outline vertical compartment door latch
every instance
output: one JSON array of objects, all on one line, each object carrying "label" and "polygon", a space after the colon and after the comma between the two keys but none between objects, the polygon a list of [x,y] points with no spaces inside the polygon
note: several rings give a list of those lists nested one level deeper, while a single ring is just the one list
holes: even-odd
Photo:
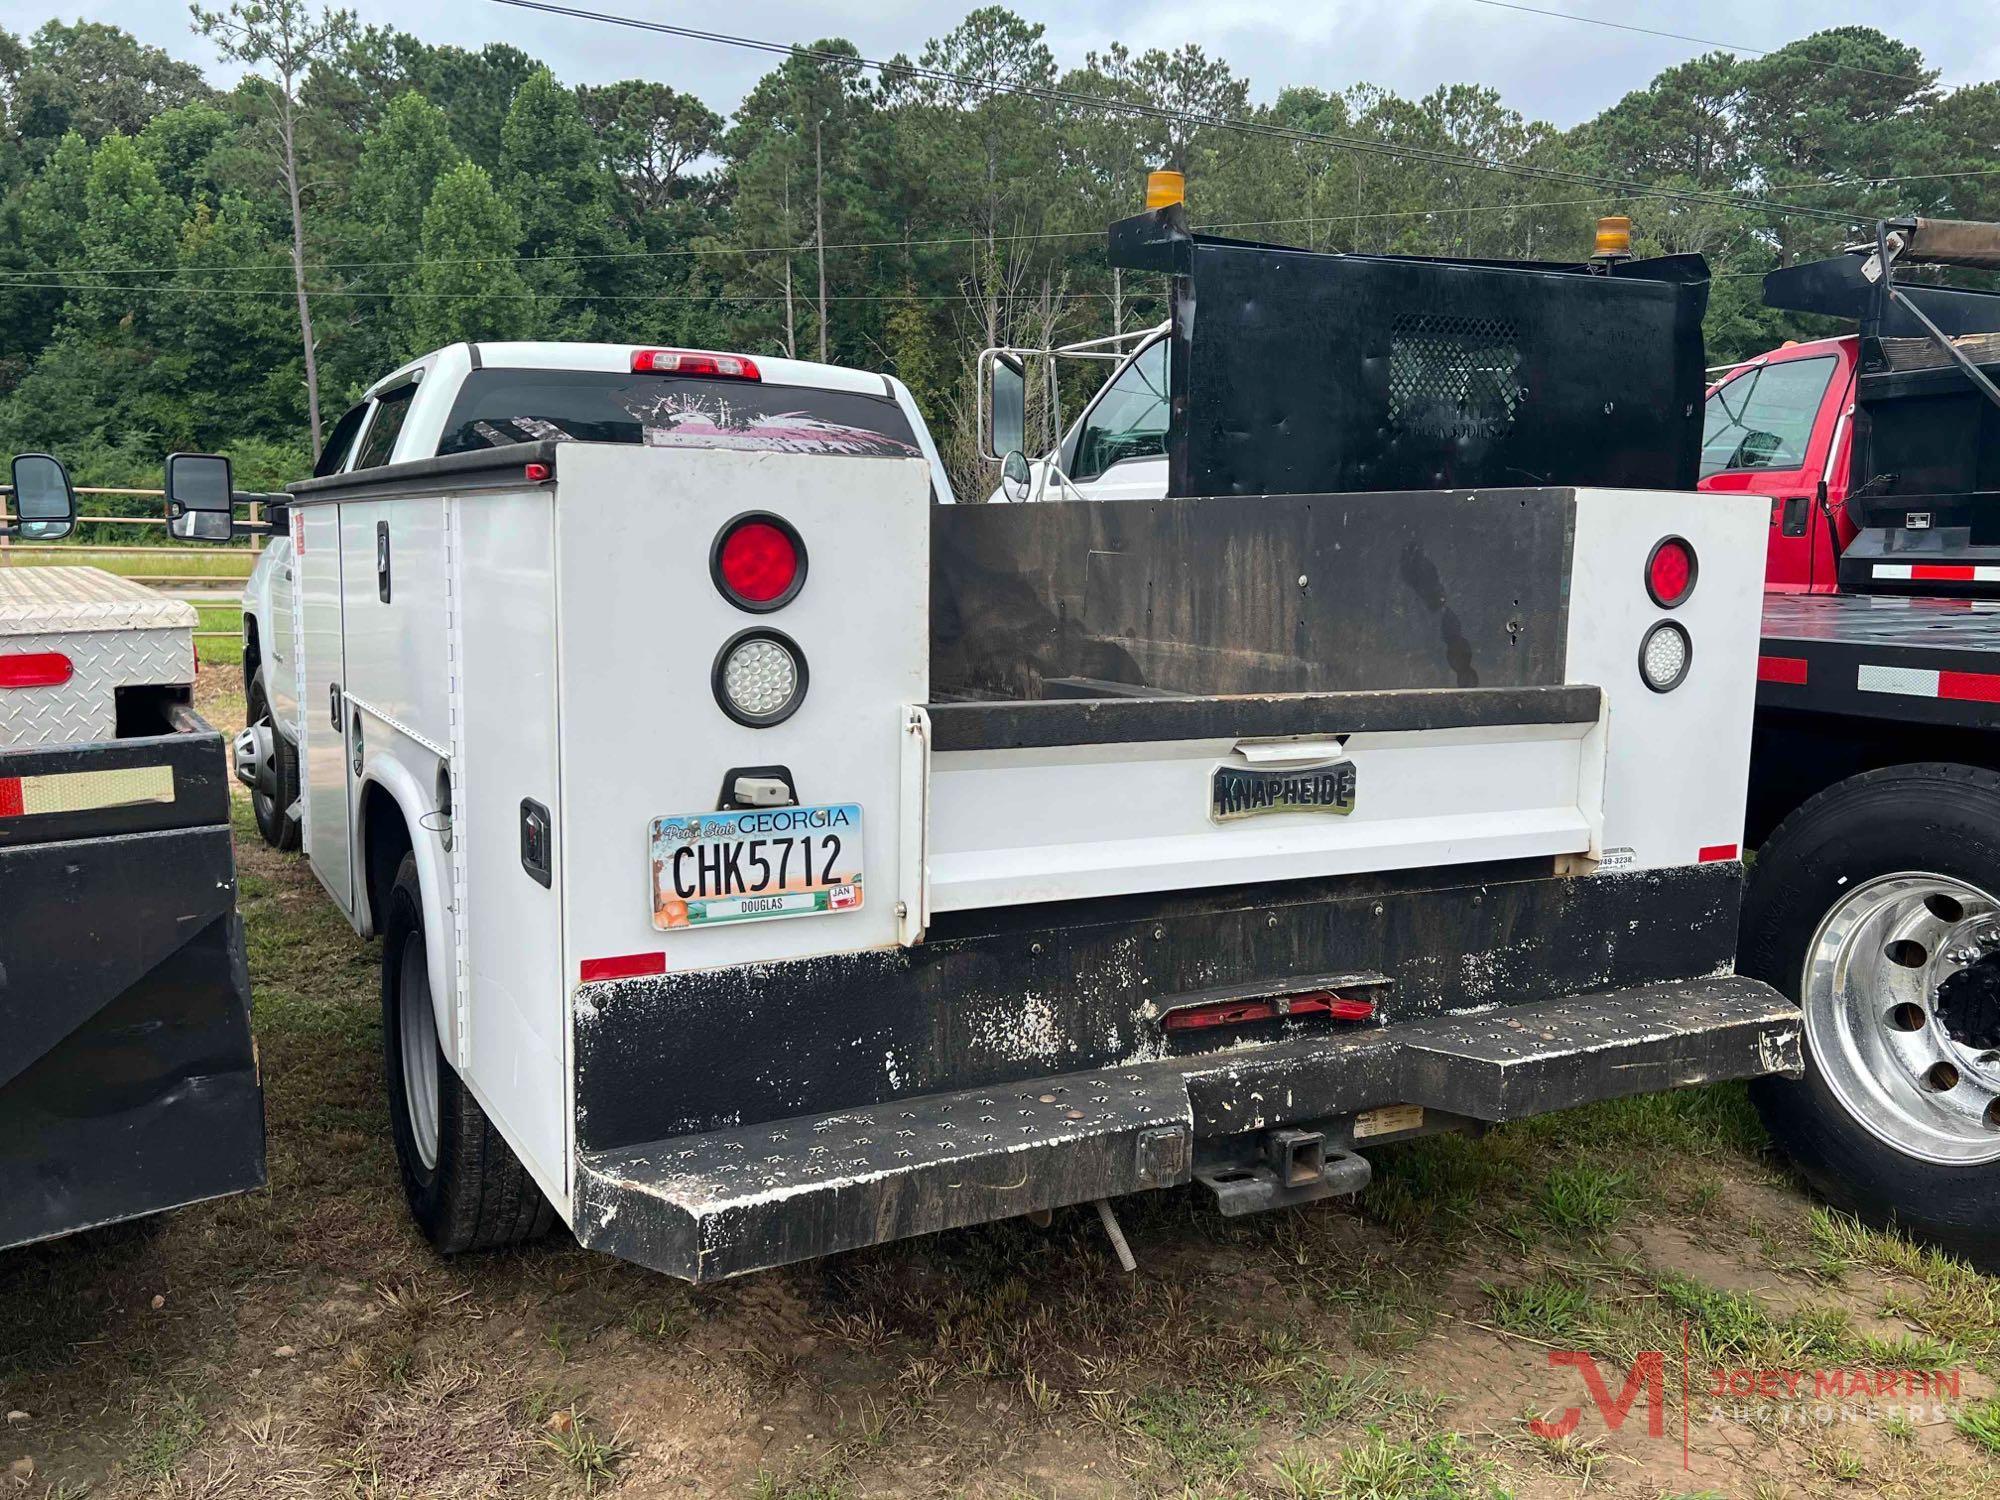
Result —
[{"label": "vertical compartment door latch", "polygon": [[523,799],[520,804],[520,856],[523,867],[529,875],[545,888],[552,886],[552,821],[548,808],[532,799]]}]

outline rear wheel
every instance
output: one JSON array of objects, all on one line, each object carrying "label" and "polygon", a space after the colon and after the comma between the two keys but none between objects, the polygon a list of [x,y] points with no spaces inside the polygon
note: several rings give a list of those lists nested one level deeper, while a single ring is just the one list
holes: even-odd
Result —
[{"label": "rear wheel", "polygon": [[1807,1071],[1801,1080],[1765,1079],[1753,1091],[1767,1127],[1820,1194],[1876,1224],[1894,1223],[1987,1265],[2000,1264],[2000,775],[1963,765],[1912,765],[1871,772],[1840,783],[1795,810],[1757,853],[1744,910],[1741,968],[1801,1002]]},{"label": "rear wheel", "polygon": [[435,1248],[445,1254],[499,1247],[534,1239],[551,1229],[555,1215],[533,1180],[466,1088],[440,1048],[429,980],[428,950],[415,857],[405,854],[385,904],[382,962],[384,1052],[393,1132],[406,1198],[418,1225]]},{"label": "rear wheel", "polygon": [[277,727],[270,705],[264,669],[259,666],[248,684],[246,704],[246,730],[238,745],[239,764],[247,753],[253,763],[250,785],[253,810],[260,833],[268,845],[282,851],[296,850],[300,843],[300,823],[288,813],[299,797],[298,752]]}]

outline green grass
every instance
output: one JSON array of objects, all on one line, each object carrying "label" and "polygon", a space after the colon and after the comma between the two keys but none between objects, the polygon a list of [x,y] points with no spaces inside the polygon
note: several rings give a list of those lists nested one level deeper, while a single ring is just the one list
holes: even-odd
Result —
[{"label": "green grass", "polygon": [[1588,1162],[1580,1162],[1551,1170],[1536,1193],[1535,1206],[1542,1219],[1558,1233],[1574,1237],[1595,1237],[1612,1229],[1624,1216],[1633,1197],[1630,1175],[1626,1171],[1607,1169]]},{"label": "green grass", "polygon": [[243,660],[242,625],[242,612],[239,606],[222,604],[197,606],[198,620],[197,630],[203,632],[227,632],[228,638],[207,636],[197,641],[198,655],[205,664],[240,666]]},{"label": "green grass", "polygon": [[1205,1389],[1177,1385],[1148,1393],[1135,1404],[1135,1426],[1159,1444],[1181,1476],[1192,1483],[1230,1480],[1241,1474],[1257,1442],[1257,1423],[1267,1412],[1247,1388],[1231,1384]]},{"label": "green grass", "polygon": [[2000,1454],[2000,1399],[1989,1399],[1982,1402],[1967,1405],[1954,1417],[1954,1424],[1958,1431],[1979,1446],[1994,1454]]},{"label": "green grass", "polygon": [[1584,1332],[1596,1319],[1591,1290],[1574,1282],[1549,1274],[1517,1286],[1489,1289],[1493,1320],[1499,1328],[1549,1343],[1575,1348]]},{"label": "green grass", "polygon": [[152,1425],[134,1456],[134,1468],[143,1476],[158,1481],[169,1479],[177,1465],[194,1445],[206,1426],[204,1419],[191,1397],[181,1396],[175,1398]]},{"label": "green grass", "polygon": [[1442,1434],[1420,1441],[1396,1440],[1378,1432],[1365,1442],[1342,1452],[1338,1486],[1327,1493],[1338,1500],[1464,1500],[1499,1495],[1488,1466],[1469,1453],[1455,1434]]},{"label": "green grass", "polygon": [[173,545],[134,548],[118,551],[100,551],[80,546],[53,544],[40,551],[17,546],[7,549],[6,566],[93,566],[120,576],[139,578],[158,576],[199,576],[225,583],[246,578],[255,562],[255,554],[247,547],[224,556]]}]

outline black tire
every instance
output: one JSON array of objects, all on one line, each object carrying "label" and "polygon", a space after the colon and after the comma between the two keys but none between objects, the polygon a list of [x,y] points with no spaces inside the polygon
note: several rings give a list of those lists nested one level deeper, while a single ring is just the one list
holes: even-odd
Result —
[{"label": "black tire", "polygon": [[[403,1006],[422,1006],[427,1014],[432,1002],[421,946],[425,940],[420,890],[414,855],[405,853],[386,902],[382,955],[384,1053],[393,1133],[403,1186],[414,1219],[434,1248],[447,1255],[524,1243],[547,1233],[554,1223],[554,1212],[525,1168],[484,1114],[440,1049],[433,1045],[430,1066],[436,1069],[438,1132],[435,1163],[426,1163],[418,1147],[405,1080],[402,1038]],[[404,983],[404,954],[412,943],[419,945],[408,984]]]},{"label": "black tire", "polygon": [[270,798],[252,789],[253,810],[260,834],[268,845],[280,851],[295,851],[301,843],[301,828],[298,820],[288,816],[288,810],[299,797],[299,769],[296,748],[277,729],[270,708],[264,670],[260,664],[247,687],[246,720],[251,726],[263,722],[272,725],[276,790]]},{"label": "black tire", "polygon": [[[1855,775],[1814,796],[1788,816],[1756,853],[1742,916],[1739,970],[1800,1000],[1806,956],[1825,917],[1843,894],[1885,874],[1922,871],[2000,893],[2000,774],[1955,764],[1912,764]],[[2000,1267],[2000,1162],[1962,1166],[1943,1165],[1900,1152],[1859,1123],[1826,1082],[1808,1044],[1803,1079],[1761,1079],[1751,1091],[1767,1129],[1814,1189],[1831,1203],[1879,1227],[1895,1226],[1989,1268]]]}]

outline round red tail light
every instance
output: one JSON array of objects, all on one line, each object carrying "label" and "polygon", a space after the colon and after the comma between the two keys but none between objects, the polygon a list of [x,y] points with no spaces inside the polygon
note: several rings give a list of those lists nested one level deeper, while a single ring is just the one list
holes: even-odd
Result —
[{"label": "round red tail light", "polygon": [[807,557],[801,537],[790,524],[770,513],[748,513],[732,520],[719,531],[711,553],[711,576],[719,591],[734,605],[749,612],[762,613],[779,609],[796,597],[806,577]]},{"label": "round red tail light", "polygon": [[1657,543],[1649,556],[1646,569],[1646,580],[1649,593],[1655,603],[1664,608],[1673,608],[1686,600],[1694,588],[1698,570],[1696,555],[1688,542],[1678,536],[1670,536]]}]

